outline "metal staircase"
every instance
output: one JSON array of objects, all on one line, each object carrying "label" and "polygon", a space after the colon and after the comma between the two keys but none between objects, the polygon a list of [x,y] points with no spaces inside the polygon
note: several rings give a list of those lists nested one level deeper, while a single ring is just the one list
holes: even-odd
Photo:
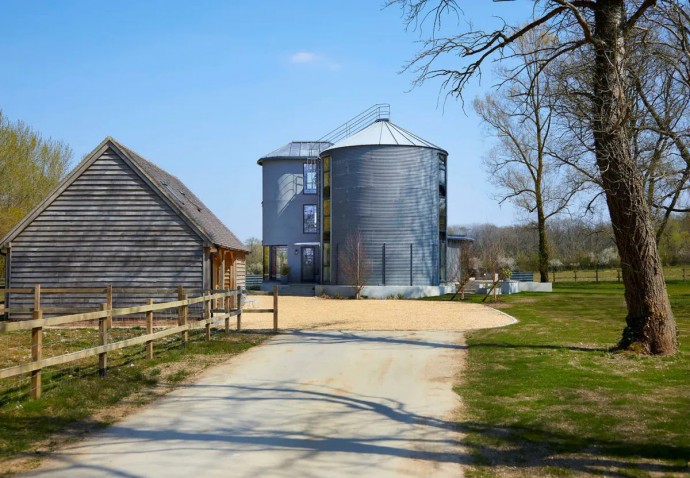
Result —
[{"label": "metal staircase", "polygon": [[319,154],[330,145],[355,134],[377,121],[390,119],[390,104],[383,103],[381,104],[375,104],[323,136],[318,140],[310,144],[307,163],[317,171],[316,178],[316,186],[318,192],[319,190],[319,179],[320,175],[319,170]]}]

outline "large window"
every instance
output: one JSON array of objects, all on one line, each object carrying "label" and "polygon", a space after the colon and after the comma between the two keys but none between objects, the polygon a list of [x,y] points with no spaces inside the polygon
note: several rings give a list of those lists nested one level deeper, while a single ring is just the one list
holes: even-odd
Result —
[{"label": "large window", "polygon": [[331,197],[330,193],[331,179],[331,157],[327,156],[322,159],[323,181],[323,195],[322,199],[323,215],[323,224],[322,239],[323,243],[322,258],[322,277],[323,283],[330,284],[331,274],[331,266],[330,262],[331,256],[331,245],[330,241],[331,237]]},{"label": "large window", "polygon": [[264,280],[278,280],[282,274],[284,266],[286,266],[288,262],[287,246],[264,246]]},{"label": "large window", "polygon": [[315,163],[304,163],[303,176],[303,190],[304,194],[317,194],[317,169]]},{"label": "large window", "polygon": [[318,210],[316,205],[304,205],[303,214],[303,233],[319,233],[318,222]]},{"label": "large window", "polygon": [[439,234],[439,258],[438,262],[439,270],[439,281],[442,283],[446,281],[446,261],[447,205],[446,185],[447,183],[447,158],[445,154],[439,154],[439,212],[438,216]]}]

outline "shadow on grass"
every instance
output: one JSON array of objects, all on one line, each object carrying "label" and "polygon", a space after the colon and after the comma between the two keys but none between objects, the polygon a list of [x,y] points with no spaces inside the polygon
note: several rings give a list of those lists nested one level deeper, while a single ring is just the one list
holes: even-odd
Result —
[{"label": "shadow on grass", "polygon": [[607,352],[612,352],[616,351],[616,347],[596,347],[556,345],[552,345],[514,344],[482,343],[472,343],[471,348],[487,348],[510,349],[531,349],[554,350],[564,350],[584,352],[596,352],[600,353]]},{"label": "shadow on grass", "polygon": [[690,447],[645,441],[643,436],[639,441],[632,438],[628,440],[602,440],[587,436],[520,426],[490,426],[483,423],[471,422],[463,422],[458,424],[463,432],[470,434],[470,441],[474,442],[471,446],[479,456],[478,464],[494,467],[499,466],[522,468],[549,468],[556,467],[576,472],[619,477],[637,476],[640,471],[660,473],[685,473],[689,472]]}]

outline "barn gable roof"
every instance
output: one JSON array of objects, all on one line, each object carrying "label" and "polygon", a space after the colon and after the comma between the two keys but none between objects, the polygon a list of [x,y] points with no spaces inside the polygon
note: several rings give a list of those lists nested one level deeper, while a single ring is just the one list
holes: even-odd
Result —
[{"label": "barn gable roof", "polygon": [[229,249],[248,252],[248,247],[241,242],[180,180],[116,141],[112,137],[107,137],[63,180],[53,192],[30,213],[21,220],[0,242],[0,247],[4,247],[18,235],[108,149],[112,149],[162,197],[192,228],[199,235],[210,243]]}]

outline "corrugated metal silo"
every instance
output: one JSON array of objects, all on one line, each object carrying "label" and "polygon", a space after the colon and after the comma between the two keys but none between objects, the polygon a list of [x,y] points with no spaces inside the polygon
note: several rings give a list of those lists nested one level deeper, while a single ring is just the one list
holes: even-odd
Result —
[{"label": "corrugated metal silo", "polygon": [[361,257],[365,263],[369,285],[389,285],[393,286],[436,285],[445,281],[446,202],[446,151],[385,120],[380,120],[356,134],[321,152],[322,169],[322,219],[323,281],[330,284],[351,285],[353,281],[343,273],[347,268],[345,262],[357,261],[358,256],[351,244],[357,241],[361,244]]}]

